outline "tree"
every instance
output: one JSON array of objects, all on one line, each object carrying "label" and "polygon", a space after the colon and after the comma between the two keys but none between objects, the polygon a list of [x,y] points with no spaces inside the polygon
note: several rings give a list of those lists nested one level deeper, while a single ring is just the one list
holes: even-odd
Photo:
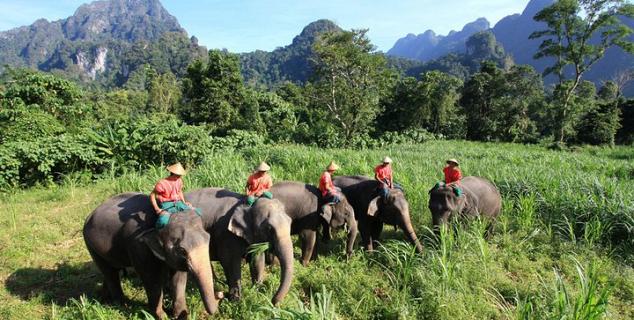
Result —
[{"label": "tree", "polygon": [[470,79],[465,84],[460,102],[466,115],[467,131],[467,138],[475,140],[493,140],[519,142],[531,142],[536,140],[538,133],[534,119],[543,103],[543,84],[540,76],[530,66],[513,66],[507,73],[499,68],[492,62],[484,62],[480,72],[476,74]]},{"label": "tree", "polygon": [[225,132],[233,127],[239,120],[240,109],[245,101],[245,92],[239,68],[238,56],[218,50],[210,50],[209,55],[209,60],[207,64],[199,60],[192,63],[188,68],[187,73],[183,81],[183,104],[182,115],[185,121],[196,124],[205,123],[214,126],[217,130]]},{"label": "tree", "polygon": [[622,23],[620,17],[634,17],[634,6],[623,0],[558,0],[554,5],[545,8],[535,15],[534,20],[547,23],[548,29],[532,33],[530,39],[545,38],[534,58],[555,57],[555,63],[544,71],[544,75],[555,74],[558,79],[559,101],[554,104],[558,110],[556,122],[558,123],[556,138],[560,143],[566,140],[566,130],[573,118],[569,116],[572,99],[586,71],[602,58],[609,47],[618,46],[630,53],[634,53],[634,44],[628,40],[628,36],[634,31]]},{"label": "tree", "polygon": [[385,58],[381,55],[372,53],[374,48],[367,36],[367,30],[353,30],[326,34],[317,40],[314,47],[315,57],[315,74],[313,96],[313,100],[316,105],[331,122],[341,137],[344,144],[350,145],[357,137],[370,134],[375,119],[380,110],[379,101],[385,87],[387,72]]},{"label": "tree", "polygon": [[171,113],[175,111],[181,97],[181,93],[178,81],[175,76],[175,75],[170,72],[163,74],[158,74],[151,69],[148,70],[147,85],[146,85],[148,93],[147,107],[148,111],[164,113]]}]

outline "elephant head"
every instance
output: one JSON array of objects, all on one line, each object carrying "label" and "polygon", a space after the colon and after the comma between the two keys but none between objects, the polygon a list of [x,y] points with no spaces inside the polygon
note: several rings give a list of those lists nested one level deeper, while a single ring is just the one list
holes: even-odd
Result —
[{"label": "elephant head", "polygon": [[466,196],[457,197],[452,186],[441,185],[429,191],[429,201],[428,206],[432,215],[432,220],[435,230],[438,231],[438,227],[448,222],[452,214],[462,211],[465,206]]},{"label": "elephant head", "polygon": [[423,247],[419,241],[411,223],[409,205],[402,191],[395,189],[390,191],[387,197],[378,196],[371,200],[368,207],[367,215],[373,217],[377,217],[382,221],[387,224],[398,226],[403,230],[407,238],[415,245],[417,252],[422,253],[423,251]]},{"label": "elephant head", "polygon": [[[320,214],[326,223],[323,227],[337,229],[347,225],[348,229],[348,237],[346,247],[346,251],[349,256],[352,254],[354,244],[358,231],[354,210],[343,194],[340,194],[340,202],[330,205],[323,206]],[[329,235],[329,230],[324,230],[324,233]]]},{"label": "elephant head", "polygon": [[277,256],[281,267],[281,279],[279,287],[272,300],[273,304],[276,305],[283,299],[290,289],[293,273],[293,244],[291,238],[291,226],[292,220],[285,212],[284,205],[278,200],[272,199],[261,198],[250,208],[243,208],[234,212],[229,222],[229,231],[242,238],[250,245],[256,243],[266,242],[270,244],[271,251]]},{"label": "elephant head", "polygon": [[168,225],[160,230],[153,230],[143,236],[143,242],[149,247],[156,257],[163,261],[172,269],[178,271],[186,271],[192,273],[195,277],[198,284],[204,305],[208,313],[212,314],[216,312],[218,307],[218,301],[215,296],[214,289],[209,252],[210,236],[204,229],[201,218],[192,210],[171,215]]}]

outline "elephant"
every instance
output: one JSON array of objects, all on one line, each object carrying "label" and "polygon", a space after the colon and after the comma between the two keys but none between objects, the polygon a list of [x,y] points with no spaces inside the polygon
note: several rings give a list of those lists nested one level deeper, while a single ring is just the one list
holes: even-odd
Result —
[{"label": "elephant", "polygon": [[324,233],[329,233],[330,228],[340,228],[347,224],[348,228],[348,236],[346,248],[346,253],[351,256],[353,247],[357,234],[357,224],[354,215],[354,210],[343,194],[339,203],[325,206],[319,189],[312,185],[296,182],[285,181],[274,184],[270,190],[276,199],[280,200],[284,205],[286,210],[286,214],[292,219],[291,234],[299,234],[302,244],[302,265],[307,266],[311,258],[315,247],[318,227],[322,225],[324,229]]},{"label": "elephant", "polygon": [[174,301],[173,314],[175,318],[185,318],[188,313],[185,298],[185,291],[187,280],[187,272],[191,272],[196,278],[206,311],[211,314],[215,313],[219,305],[215,295],[209,253],[210,236],[203,227],[202,219],[192,210],[172,215],[167,226],[158,231],[154,227],[157,217],[150,202],[149,196],[138,193],[124,193],[111,198],[98,207],[87,217],[83,230],[84,240],[91,257],[104,277],[104,285],[111,299],[115,302],[123,302],[124,296],[120,281],[120,271],[132,266],[141,279],[147,295],[149,307],[154,316],[160,319],[166,316],[162,306],[163,288],[167,280],[171,282],[172,294]]},{"label": "elephant", "polygon": [[[243,258],[247,257],[248,248],[251,244],[267,242],[280,262],[281,268],[280,284],[272,300],[273,305],[277,305],[286,295],[290,289],[293,275],[293,244],[291,238],[291,218],[286,215],[284,205],[277,199],[260,198],[251,208],[246,203],[246,196],[226,190],[215,188],[207,188],[187,193],[186,197],[193,205],[201,210],[204,229],[211,234],[211,260],[219,261],[224,271],[229,287],[229,298],[233,300],[239,299],[241,294],[241,265]],[[254,275],[263,275],[264,263],[251,263],[251,278],[257,283],[260,279],[256,279]],[[263,270],[255,270],[256,266]]]},{"label": "elephant", "polygon": [[409,205],[403,192],[398,189],[392,189],[389,194],[385,199],[376,192],[381,182],[362,176],[338,176],[333,181],[335,186],[339,187],[347,198],[354,210],[363,244],[367,251],[372,251],[374,247],[374,242],[378,240],[382,231],[383,224],[393,225],[401,228],[410,242],[415,245],[417,252],[422,253],[423,248],[413,228],[410,218],[410,214]]},{"label": "elephant", "polygon": [[[459,186],[464,194],[457,197],[451,185],[441,185],[429,191],[429,202],[428,206],[431,212],[433,225],[437,232],[440,225],[446,224],[453,215],[469,217],[484,217],[489,218],[493,222],[501,212],[501,196],[494,184],[484,178],[472,176],[468,176],[460,180]],[[492,227],[490,223],[488,233]]]}]

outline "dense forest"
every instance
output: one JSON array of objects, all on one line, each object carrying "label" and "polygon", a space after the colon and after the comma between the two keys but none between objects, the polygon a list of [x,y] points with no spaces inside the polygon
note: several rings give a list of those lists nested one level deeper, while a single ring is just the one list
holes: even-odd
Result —
[{"label": "dense forest", "polygon": [[[616,9],[592,7],[602,19],[583,18],[579,13],[586,9],[584,2],[562,1],[541,11],[535,18],[548,22],[549,29],[531,35],[545,42],[536,56],[561,58],[547,73],[556,75],[561,82],[545,87],[541,75],[528,65],[516,65],[489,31],[478,32],[467,40],[465,54],[453,54],[422,64],[413,64],[377,53],[364,30],[343,31],[325,20],[315,23],[296,39],[294,49],[279,50],[272,60],[257,61],[257,56],[241,56],[222,50],[212,50],[202,57],[185,53],[191,42],[178,34],[166,33],[152,46],[140,44],[124,55],[123,61],[146,61],[134,55],[150,55],[152,63],[140,64],[114,87],[86,85],[58,74],[48,74],[21,68],[6,67],[0,87],[0,161],[2,168],[0,183],[4,188],[53,181],[73,172],[90,172],[94,176],[112,170],[123,170],[179,160],[194,165],[208,152],[221,148],[237,148],[267,143],[292,143],[331,147],[364,148],[395,143],[420,142],[432,139],[461,139],[542,144],[559,149],[581,144],[606,145],[634,143],[634,102],[622,95],[623,82],[606,81],[600,88],[582,78],[590,63],[600,60],[606,48],[618,46],[631,51],[633,45],[625,40],[633,32],[615,16],[633,14],[630,4]],[[256,67],[240,70],[246,58],[248,66],[284,61],[310,65],[310,73],[297,75],[292,81],[257,71]],[[562,30],[562,24],[579,30],[573,43],[554,43],[552,35]],[[583,42],[595,34],[581,32],[587,28],[603,28],[605,40],[597,44]],[[245,81],[244,73],[259,76],[262,81]]]}]

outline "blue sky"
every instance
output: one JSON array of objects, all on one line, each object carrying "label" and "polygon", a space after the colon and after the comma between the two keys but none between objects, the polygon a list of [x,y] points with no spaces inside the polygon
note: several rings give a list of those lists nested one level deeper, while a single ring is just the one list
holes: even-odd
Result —
[{"label": "blue sky", "polygon": [[[346,1],[326,0],[161,0],[164,6],[190,34],[199,38],[200,43],[210,48],[225,48],[233,52],[245,52],[257,49],[270,50],[289,44],[305,25],[322,17],[332,20],[345,29],[358,28],[370,28],[369,37],[379,50],[386,51],[391,48],[397,39],[409,33],[419,34],[430,28],[440,34],[445,34],[453,29],[460,30],[464,24],[483,16],[494,24],[504,16],[521,12],[529,0],[350,0]],[[16,27],[30,24],[38,18],[45,18],[51,21],[71,16],[78,6],[89,1],[83,0],[0,0],[0,30],[7,30]]]}]

